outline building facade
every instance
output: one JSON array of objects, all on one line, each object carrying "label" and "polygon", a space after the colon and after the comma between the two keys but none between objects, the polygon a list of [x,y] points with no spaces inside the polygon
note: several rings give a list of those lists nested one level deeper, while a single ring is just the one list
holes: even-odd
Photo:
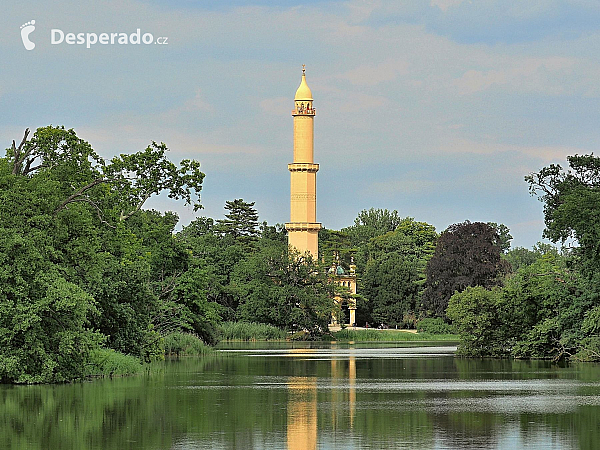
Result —
[{"label": "building facade", "polygon": [[[336,326],[346,324],[352,327],[356,326],[356,311],[357,307],[355,297],[357,293],[357,284],[356,267],[353,261],[350,266],[350,270],[346,271],[338,261],[329,270],[328,274],[329,278],[337,284],[343,289],[335,295],[334,300],[341,308],[342,316],[338,317],[332,314],[330,326]],[[345,309],[348,308],[348,316],[346,316]]]}]

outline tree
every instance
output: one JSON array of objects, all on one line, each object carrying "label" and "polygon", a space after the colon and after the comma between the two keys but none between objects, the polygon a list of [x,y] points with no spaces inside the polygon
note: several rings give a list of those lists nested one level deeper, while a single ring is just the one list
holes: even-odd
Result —
[{"label": "tree", "polygon": [[225,219],[221,219],[217,221],[217,229],[221,234],[231,236],[236,240],[249,246],[257,242],[259,234],[258,223],[258,214],[254,206],[255,202],[248,203],[243,201],[243,199],[236,199],[233,201],[226,201],[225,209],[230,212],[225,215]]},{"label": "tree", "polygon": [[491,227],[495,229],[498,235],[498,239],[497,244],[500,248],[502,253],[505,253],[509,251],[511,244],[510,242],[513,238],[508,227],[503,224],[499,224],[491,222],[486,223]]},{"label": "tree", "polygon": [[287,243],[287,231],[284,224],[277,223],[273,226],[270,225],[264,220],[260,226],[260,239],[266,239]]},{"label": "tree", "polygon": [[509,354],[514,340],[509,340],[506,334],[506,326],[507,318],[503,316],[502,297],[501,291],[497,288],[489,290],[479,286],[469,287],[461,292],[456,292],[450,299],[446,313],[458,331],[461,340],[458,352],[463,355],[476,357],[489,356],[505,356]]},{"label": "tree", "polygon": [[237,265],[251,254],[254,249],[239,241],[231,234],[222,234],[219,229],[219,225],[214,223],[212,219],[204,217],[198,217],[176,235],[176,239],[184,243],[192,258],[191,267],[198,268],[204,271],[207,277],[206,286],[207,301],[215,302],[222,306],[219,310],[221,318],[225,320],[235,320],[239,300],[234,291],[230,287],[231,275]]},{"label": "tree", "polygon": [[592,304],[589,297],[585,294],[579,277],[567,268],[563,257],[548,252],[529,265],[522,267],[505,281],[505,286],[488,289],[478,286],[469,288],[452,296],[447,309],[447,314],[457,328],[461,338],[460,353],[471,356],[513,356],[521,358],[551,358],[556,360],[573,355],[581,346],[580,342],[586,331],[581,326]]},{"label": "tree", "polygon": [[183,328],[187,328],[191,330],[202,339],[205,343],[214,344],[217,342],[215,331],[218,325],[221,321],[221,314],[222,306],[216,302],[210,301],[208,297],[210,290],[209,284],[212,280],[210,271],[205,268],[193,268],[185,273],[174,289],[175,300],[177,305],[181,305],[183,308],[181,315],[186,324]]},{"label": "tree", "polygon": [[86,373],[85,366],[89,361],[91,351],[102,343],[104,337],[90,328],[90,319],[96,312],[94,299],[80,288],[62,277],[58,267],[50,262],[31,240],[26,238],[16,231],[3,228],[0,232],[0,260],[2,264],[0,271],[0,373],[0,382],[32,383],[65,381],[83,377]]},{"label": "tree", "polygon": [[398,224],[395,230],[371,239],[368,244],[360,248],[358,258],[360,262],[366,261],[360,291],[369,301],[369,312],[372,320],[376,322],[396,326],[414,327],[416,322],[416,309],[420,292],[425,278],[425,268],[434,251],[436,241],[438,237],[433,226],[424,222],[418,222],[411,218],[404,218]]},{"label": "tree", "polygon": [[363,210],[359,213],[352,226],[343,229],[340,231],[347,233],[350,238],[352,246],[357,247],[367,243],[370,239],[395,230],[402,220],[395,209],[393,212],[386,209],[379,209],[371,208],[368,210]]},{"label": "tree", "polygon": [[356,253],[356,249],[352,247],[348,233],[341,231],[331,230],[323,227],[319,232],[319,258],[327,268],[335,264],[340,264],[345,270],[349,270],[349,267],[352,263],[352,259]]},{"label": "tree", "polygon": [[141,209],[148,198],[163,191],[167,191],[170,198],[177,199],[184,199],[186,203],[194,206],[194,210],[200,209],[199,194],[204,176],[197,161],[189,160],[182,160],[179,167],[166,158],[167,147],[162,143],[153,142],[143,151],[127,155],[116,156],[108,162],[95,153],[89,144],[76,136],[74,130],[49,126],[37,129],[31,139],[27,140],[29,133],[28,128],[19,146],[13,141],[12,147],[7,150],[7,157],[12,168],[12,174],[30,177],[36,175],[47,176],[58,182],[57,186],[63,197],[61,202],[55,206],[54,215],[77,203],[85,203],[95,211],[102,222],[114,226],[114,220],[123,221]]},{"label": "tree", "polygon": [[195,161],[183,160],[178,167],[166,159],[166,145],[153,143],[145,150],[131,155],[121,155],[107,162],[95,153],[89,144],[64,127],[44,127],[37,130],[30,139],[28,130],[18,147],[14,142],[0,162],[0,257],[3,264],[0,304],[0,378],[4,381],[40,382],[70,380],[84,375],[91,354],[103,345],[147,359],[157,356],[161,337],[156,328],[173,283],[187,267],[190,257],[183,246],[173,240],[172,231],[178,218],[174,215],[143,211],[143,203],[152,195],[167,191],[171,198],[182,199],[196,208],[200,207],[197,196],[204,176]]},{"label": "tree", "polygon": [[597,306],[586,312],[584,319],[582,323],[581,330],[584,336],[581,340],[577,348],[577,353],[574,355],[576,360],[589,361],[600,361],[600,306]]},{"label": "tree", "polygon": [[443,317],[450,298],[456,291],[461,292],[469,286],[481,286],[488,289],[501,283],[501,276],[508,271],[508,264],[500,258],[501,248],[498,233],[494,228],[484,223],[466,221],[449,227],[439,236],[434,254],[427,264],[425,289],[423,293],[422,306],[427,315]]},{"label": "tree", "polygon": [[545,254],[552,254],[558,257],[558,249],[555,247],[549,244],[538,242],[531,250],[521,247],[517,247],[506,252],[503,258],[510,263],[513,272],[517,272],[520,268],[528,266],[534,263]]},{"label": "tree", "polygon": [[415,313],[416,299],[418,295],[418,286],[415,281],[419,279],[416,268],[409,259],[396,252],[388,254],[383,254],[376,259],[368,261],[363,281],[361,292],[369,301],[369,307],[371,319],[374,323],[385,324],[389,326],[414,327],[416,320]]},{"label": "tree", "polygon": [[592,154],[568,156],[569,169],[565,170],[559,165],[553,164],[525,177],[532,195],[537,195],[544,204],[545,225],[544,236],[555,242],[564,243],[570,239],[574,240],[577,246],[574,250],[574,254],[579,260],[580,268],[590,277],[600,272],[600,210],[600,158]]},{"label": "tree", "polygon": [[270,324],[285,329],[295,331],[308,331],[311,336],[321,335],[326,330],[334,308],[333,297],[335,288],[323,269],[316,264],[310,256],[306,258],[288,249],[287,245],[275,241],[266,242],[258,251],[235,267],[231,283],[240,299],[240,305],[238,311],[238,319]]}]

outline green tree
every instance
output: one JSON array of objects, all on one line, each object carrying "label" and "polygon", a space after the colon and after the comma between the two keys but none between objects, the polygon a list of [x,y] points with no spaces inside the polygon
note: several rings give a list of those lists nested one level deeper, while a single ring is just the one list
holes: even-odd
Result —
[{"label": "green tree", "polygon": [[230,289],[231,276],[236,266],[251,254],[250,247],[236,239],[233,235],[220,233],[219,226],[215,225],[212,219],[204,217],[198,217],[176,235],[176,239],[184,243],[192,258],[191,266],[203,270],[206,275],[206,300],[217,303],[223,307],[219,309],[221,318],[227,321],[235,320],[239,299],[234,290]]},{"label": "green tree", "polygon": [[317,336],[326,331],[331,315],[334,310],[333,297],[333,284],[329,281],[323,268],[318,266],[310,257],[306,258],[288,250],[287,245],[273,241],[264,242],[259,250],[237,265],[232,276],[231,286],[236,290],[240,300],[238,318],[242,320],[270,324],[287,330],[308,331],[310,335]]},{"label": "green tree", "polygon": [[534,263],[545,254],[552,254],[558,257],[558,249],[555,247],[549,244],[538,242],[531,250],[521,247],[517,247],[506,252],[503,257],[511,266],[513,272],[517,272],[520,268],[528,266]]},{"label": "green tree", "polygon": [[180,305],[183,309],[180,314],[186,324],[185,327],[191,330],[205,342],[211,344],[215,344],[217,340],[216,333],[216,328],[222,321],[221,316],[222,306],[215,302],[209,300],[208,296],[211,288],[209,284],[213,279],[210,271],[205,268],[193,268],[184,273],[174,289],[174,293],[176,305]]},{"label": "green tree", "polygon": [[502,253],[505,253],[509,251],[511,244],[510,242],[513,238],[508,227],[503,224],[499,224],[491,222],[486,223],[491,227],[495,229],[498,235],[498,239],[497,244],[500,248]]},{"label": "green tree", "polygon": [[586,361],[600,361],[600,306],[596,306],[585,313],[584,319],[582,323],[581,330],[584,336],[579,343],[577,349],[577,353],[574,355],[576,359]]},{"label": "green tree", "polygon": [[580,282],[576,274],[567,268],[565,259],[555,253],[547,253],[538,258],[536,262],[522,268],[513,276],[508,279],[503,290],[504,297],[512,312],[512,318],[506,321],[515,341],[512,354],[519,357],[549,357],[559,359],[567,355],[578,338],[579,327],[588,302],[581,296]]},{"label": "green tree", "polygon": [[90,356],[101,344],[148,359],[161,345],[154,323],[161,309],[162,292],[173,277],[177,278],[186,267],[189,257],[183,247],[174,244],[171,233],[177,216],[143,211],[142,206],[150,196],[166,190],[171,198],[182,199],[198,208],[197,196],[204,176],[195,161],[184,161],[178,166],[168,161],[164,144],[152,143],[146,150],[130,155],[121,155],[107,162],[97,155],[88,143],[62,127],[45,127],[37,130],[30,140],[28,130],[19,146],[14,142],[0,162],[0,258],[3,262],[3,286],[0,290],[0,309],[3,313],[0,322],[0,378],[4,381],[21,381],[32,382],[69,380],[83,375]]},{"label": "green tree", "polygon": [[319,232],[319,258],[326,267],[331,267],[335,264],[340,264],[345,270],[349,270],[349,266],[352,264],[352,260],[357,250],[351,246],[351,242],[349,234],[343,231],[339,231],[322,228]]},{"label": "green tree", "polygon": [[372,239],[359,250],[359,261],[367,260],[359,292],[369,300],[369,312],[372,321],[393,326],[403,326],[414,327],[416,322],[416,311],[420,292],[425,280],[425,270],[428,260],[432,257],[438,236],[433,226],[424,222],[418,222],[411,218],[404,218],[398,224],[395,230]]},{"label": "green tree", "polygon": [[260,226],[260,239],[267,239],[287,243],[287,231],[284,224],[278,223],[273,226],[270,225],[264,220]]},{"label": "green tree", "polygon": [[402,219],[396,210],[392,211],[385,209],[379,209],[371,208],[368,210],[363,210],[359,213],[352,226],[343,229],[340,231],[347,233],[350,238],[352,246],[358,247],[366,243],[373,238],[395,230],[400,223]]},{"label": "green tree", "polygon": [[418,286],[415,282],[418,278],[416,267],[398,252],[388,253],[368,262],[364,277],[361,292],[368,299],[371,319],[374,323],[392,326],[409,327],[414,327],[416,321],[415,312],[416,299],[418,295]]},{"label": "green tree", "polygon": [[582,336],[580,326],[590,306],[590,299],[583,294],[581,280],[565,266],[565,259],[555,254],[548,253],[529,265],[521,268],[506,280],[504,287],[488,289],[481,287],[470,287],[460,293],[455,293],[450,299],[447,314],[457,328],[461,337],[460,352],[472,356],[504,356],[511,355],[522,358],[551,358],[557,360],[575,354]]},{"label": "green tree", "polygon": [[532,195],[536,195],[544,204],[545,225],[544,236],[555,242],[565,243],[569,239],[575,240],[578,246],[574,249],[574,253],[579,259],[580,268],[590,276],[600,272],[600,214],[600,158],[593,155],[576,155],[567,157],[569,167],[566,171],[559,165],[553,164],[525,177]]},{"label": "green tree", "polygon": [[507,318],[503,314],[504,312],[502,294],[498,287],[490,290],[480,286],[468,287],[461,292],[456,292],[450,299],[446,313],[458,331],[461,341],[458,352],[466,356],[501,356],[509,354],[511,341],[507,340],[506,331]]},{"label": "green tree", "polygon": [[248,203],[243,201],[243,199],[236,199],[232,201],[226,201],[225,209],[229,212],[225,215],[225,219],[221,219],[217,221],[217,230],[223,235],[233,237],[235,240],[247,245],[251,245],[255,244],[259,237],[258,220],[258,214],[254,206],[255,202]]},{"label": "green tree", "polygon": [[36,236],[25,236],[17,230],[0,228],[0,286],[0,381],[21,383],[44,382],[56,382],[80,378],[85,375],[85,365],[89,362],[90,352],[101,344],[104,338],[90,327],[90,319],[96,312],[94,299],[75,284],[67,281],[61,274],[60,267],[50,261],[44,251],[48,247],[38,246]]},{"label": "green tree", "polygon": [[504,258],[510,265],[513,272],[532,264],[538,259],[538,255],[533,251],[523,247],[517,247],[510,250],[505,254]]}]

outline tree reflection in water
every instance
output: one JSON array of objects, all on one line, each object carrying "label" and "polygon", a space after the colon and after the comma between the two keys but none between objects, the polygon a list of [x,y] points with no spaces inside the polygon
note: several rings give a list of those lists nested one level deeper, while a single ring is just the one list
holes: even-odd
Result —
[{"label": "tree reflection in water", "polygon": [[272,345],[267,349],[249,347],[200,359],[190,358],[166,361],[161,369],[143,376],[50,386],[0,386],[0,449],[145,449],[268,448],[310,449],[321,448],[405,448],[418,449],[441,448],[593,448],[600,439],[600,399],[599,364],[585,364],[558,367],[544,361],[466,360],[432,347],[393,348],[295,343]]}]

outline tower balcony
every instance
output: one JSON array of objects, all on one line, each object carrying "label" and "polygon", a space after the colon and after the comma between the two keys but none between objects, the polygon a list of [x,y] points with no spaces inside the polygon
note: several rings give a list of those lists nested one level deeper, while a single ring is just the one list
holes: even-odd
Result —
[{"label": "tower balcony", "polygon": [[321,223],[299,222],[290,222],[285,224],[286,230],[291,232],[298,231],[319,231],[322,227]]},{"label": "tower balcony", "polygon": [[293,109],[292,112],[292,116],[314,116],[316,111],[315,109]]},{"label": "tower balcony", "polygon": [[292,164],[288,164],[288,170],[291,172],[303,172],[316,173],[319,169],[319,164],[309,163],[290,163]]}]

